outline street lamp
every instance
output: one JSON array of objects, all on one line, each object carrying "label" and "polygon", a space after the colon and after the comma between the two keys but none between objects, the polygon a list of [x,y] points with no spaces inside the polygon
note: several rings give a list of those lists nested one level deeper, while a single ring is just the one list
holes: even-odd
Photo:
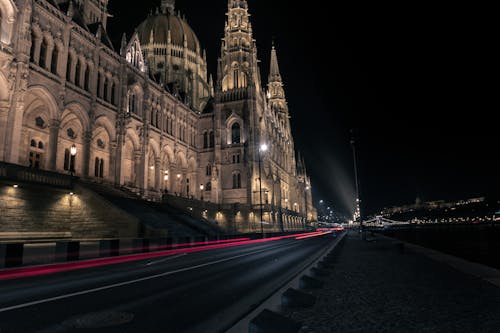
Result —
[{"label": "street lamp", "polygon": [[262,238],[266,238],[265,237],[263,225],[263,210],[262,191],[262,173],[261,168],[262,170],[261,163],[262,165],[261,158],[261,154],[267,152],[268,148],[269,148],[267,144],[262,144],[260,147],[258,156],[259,170],[259,183],[260,203],[260,218],[261,230]]},{"label": "street lamp", "polygon": [[70,163],[70,170],[71,176],[74,176],[75,170],[75,163],[77,151],[77,148],[75,144],[73,144],[70,149],[71,158]]},{"label": "street lamp", "polygon": [[204,186],[202,183],[200,186],[201,197],[201,201],[203,201],[203,196]]},{"label": "street lamp", "polygon": [[308,222],[308,206],[307,193],[310,189],[310,186],[306,186],[305,189],[305,215],[304,230],[306,229]]},{"label": "street lamp", "polygon": [[353,135],[351,139],[351,145],[353,153],[353,158],[354,174],[355,178],[356,194],[356,203],[354,217],[354,223],[358,222],[359,219],[359,224],[360,230],[362,234],[362,238],[364,239],[364,228],[361,214],[360,203],[360,193],[359,188],[358,171],[358,167],[356,151],[356,141],[353,133]]}]

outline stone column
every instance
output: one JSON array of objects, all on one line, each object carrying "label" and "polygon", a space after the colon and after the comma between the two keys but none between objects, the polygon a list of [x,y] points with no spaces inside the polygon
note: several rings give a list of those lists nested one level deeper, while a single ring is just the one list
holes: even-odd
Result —
[{"label": "stone column", "polygon": [[6,127],[7,129],[8,112],[9,110],[7,101],[0,101],[0,161],[5,161],[6,159],[5,148],[6,144],[5,140],[5,136],[7,132]]},{"label": "stone column", "polygon": [[113,181],[115,185],[119,185],[120,183],[121,167],[121,150],[118,149],[119,145],[114,141],[110,143],[110,159],[108,164],[109,169],[108,180]]},{"label": "stone column", "polygon": [[162,189],[161,186],[161,160],[160,158],[156,158],[155,161],[155,190],[159,191]]},{"label": "stone column", "polygon": [[138,188],[144,189],[144,170],[142,160],[142,154],[140,150],[136,150],[135,152],[134,150],[134,171],[135,175],[134,186]]},{"label": "stone column", "polygon": [[34,51],[34,55],[33,59],[36,64],[40,63],[39,62],[40,56],[40,51],[41,47],[42,37],[38,36],[36,36],[33,42],[34,44],[35,42]]},{"label": "stone column", "polygon": [[49,157],[47,166],[49,170],[56,171],[57,165],[57,159],[58,141],[60,125],[60,121],[56,119],[54,119],[50,121],[49,126],[49,154],[48,152]]},{"label": "stone column", "polygon": [[82,173],[83,173],[83,177],[89,177],[90,165],[92,136],[92,132],[87,130],[84,134],[83,143],[83,152],[82,156],[83,160],[83,165],[82,163],[83,168]]}]

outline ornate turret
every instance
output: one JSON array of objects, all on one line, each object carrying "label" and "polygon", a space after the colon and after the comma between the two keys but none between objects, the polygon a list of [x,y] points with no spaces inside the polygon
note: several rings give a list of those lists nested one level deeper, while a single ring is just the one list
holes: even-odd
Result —
[{"label": "ornate turret", "polygon": [[168,13],[173,14],[175,9],[175,0],[162,0],[161,5],[161,12],[164,14]]},{"label": "ornate turret", "polygon": [[252,27],[249,19],[248,6],[247,1],[241,0],[229,0],[228,5],[227,21],[225,27],[225,35],[221,49],[221,74],[220,79],[222,92],[229,91],[235,89],[243,89],[251,86],[255,86],[260,90],[260,82],[258,73],[256,49],[252,31]]}]

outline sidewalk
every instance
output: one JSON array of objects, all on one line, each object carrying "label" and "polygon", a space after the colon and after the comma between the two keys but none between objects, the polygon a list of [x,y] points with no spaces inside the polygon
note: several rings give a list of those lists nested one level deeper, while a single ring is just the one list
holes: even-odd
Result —
[{"label": "sidewalk", "polygon": [[407,250],[403,251],[391,240],[377,236],[376,241],[368,242],[362,241],[356,232],[351,232],[342,248],[324,288],[310,292],[318,297],[314,307],[310,309],[297,309],[284,311],[286,316],[304,324],[300,333],[349,332],[500,332],[500,288],[473,276],[462,273],[449,266],[432,260],[422,255]]}]

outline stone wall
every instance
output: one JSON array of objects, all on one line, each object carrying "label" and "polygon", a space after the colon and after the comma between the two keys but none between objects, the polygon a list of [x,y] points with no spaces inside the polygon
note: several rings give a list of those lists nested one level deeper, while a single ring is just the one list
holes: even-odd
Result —
[{"label": "stone wall", "polygon": [[51,234],[58,239],[62,234],[66,238],[69,232],[71,238],[75,239],[129,238],[141,237],[149,232],[141,229],[139,221],[113,205],[96,194],[78,186],[73,191],[53,188],[47,186],[19,183],[16,188],[12,182],[1,181],[0,186],[0,241],[2,241],[2,234],[12,238],[14,233],[18,233],[17,239],[30,238],[36,238],[37,232],[41,238],[51,238]]}]

